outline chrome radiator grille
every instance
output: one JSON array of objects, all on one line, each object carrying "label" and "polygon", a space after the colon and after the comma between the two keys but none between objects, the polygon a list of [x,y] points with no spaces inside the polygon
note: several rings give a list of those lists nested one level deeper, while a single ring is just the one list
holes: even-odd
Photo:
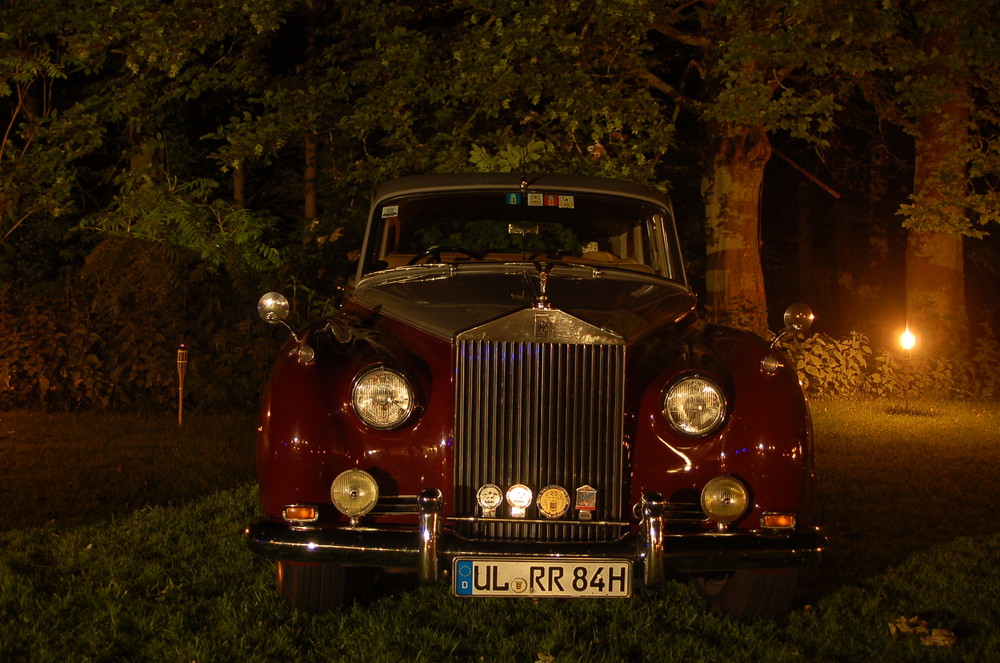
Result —
[{"label": "chrome radiator grille", "polygon": [[[602,523],[624,519],[622,425],[625,349],[619,338],[604,334],[603,343],[581,343],[470,339],[459,338],[456,344],[455,516],[471,519],[458,528],[467,536],[484,538],[562,540],[598,540],[617,537],[620,528]],[[535,496],[544,487],[554,484],[567,488],[571,501],[569,511],[563,518],[548,521],[541,517],[533,503],[523,520],[509,519],[509,505],[500,505],[495,519],[481,518],[475,492],[485,484],[496,484],[503,492],[518,482],[531,488]],[[587,484],[597,490],[597,502],[590,521],[580,520],[575,504],[576,489]]]}]

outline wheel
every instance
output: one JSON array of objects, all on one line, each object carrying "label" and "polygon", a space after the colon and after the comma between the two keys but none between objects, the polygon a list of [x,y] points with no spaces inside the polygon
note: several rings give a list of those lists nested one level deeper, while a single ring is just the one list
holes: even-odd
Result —
[{"label": "wheel", "polygon": [[759,571],[751,570],[740,570],[724,576],[698,577],[692,579],[694,587],[707,601],[715,609],[739,618],[770,618],[782,616],[789,611],[797,588],[799,572],[795,570]]},{"label": "wheel", "polygon": [[408,261],[407,265],[414,265],[425,258],[430,257],[434,258],[434,262],[441,263],[441,253],[460,253],[476,260],[483,260],[483,256],[461,247],[446,246],[444,247],[433,247],[420,252]]},{"label": "wheel", "polygon": [[301,563],[277,561],[277,591],[282,600],[290,607],[297,610],[313,613],[336,611],[348,605],[353,599],[353,584],[345,566],[331,563]]}]

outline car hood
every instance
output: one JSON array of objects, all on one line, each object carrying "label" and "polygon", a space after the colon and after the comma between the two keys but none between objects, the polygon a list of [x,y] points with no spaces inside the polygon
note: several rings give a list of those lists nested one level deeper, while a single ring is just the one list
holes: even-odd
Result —
[{"label": "car hood", "polygon": [[[350,294],[353,300],[380,315],[386,315],[448,340],[459,333],[513,312],[538,305],[542,291],[539,271],[532,264],[499,265],[428,265],[400,268],[374,274],[359,282]],[[636,341],[655,328],[678,321],[694,311],[696,297],[683,285],[626,269],[597,269],[589,266],[556,264],[547,275],[545,293],[548,306],[571,314],[595,326],[618,334],[627,342]]]}]

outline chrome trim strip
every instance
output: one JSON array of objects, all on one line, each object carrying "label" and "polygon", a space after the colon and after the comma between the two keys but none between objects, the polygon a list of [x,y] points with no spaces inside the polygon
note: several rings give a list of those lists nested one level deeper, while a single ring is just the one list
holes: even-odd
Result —
[{"label": "chrome trim strip", "polygon": [[622,521],[581,521],[538,519],[486,518],[471,517],[445,517],[444,521],[448,523],[488,524],[493,523],[519,524],[524,523],[529,524],[546,525],[557,524],[572,527],[612,527],[627,528],[630,523]]},{"label": "chrome trim strip", "polygon": [[[331,561],[350,565],[418,569],[421,555],[418,530],[412,528],[395,530],[366,528],[344,528],[298,531],[283,523],[262,519],[250,524],[245,531],[246,543],[253,552],[269,558],[288,561],[311,562]],[[748,533],[733,533],[663,534],[663,568],[676,573],[702,573],[731,571],[739,569],[790,568],[817,563],[826,547],[826,537],[817,529],[778,536]],[[621,558],[633,560],[636,574],[641,569],[644,576],[648,553],[641,538],[633,534],[613,542],[555,542],[473,541],[463,539],[451,531],[443,531],[436,540],[438,571],[449,566],[455,557],[503,558],[508,557],[539,557]]]}]

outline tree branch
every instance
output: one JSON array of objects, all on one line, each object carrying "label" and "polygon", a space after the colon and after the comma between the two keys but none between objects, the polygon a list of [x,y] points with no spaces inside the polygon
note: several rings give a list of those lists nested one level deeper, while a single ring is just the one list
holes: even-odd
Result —
[{"label": "tree branch", "polygon": [[706,37],[700,35],[683,32],[674,26],[674,20],[680,18],[681,11],[694,4],[697,4],[698,0],[693,0],[686,4],[673,10],[669,14],[663,15],[657,15],[653,20],[650,28],[673,40],[683,44],[700,48],[707,48],[711,45],[711,41]]},{"label": "tree branch", "polygon": [[3,136],[0,140],[0,158],[2,158],[3,153],[8,142],[11,133],[24,107],[24,105],[30,83],[23,86],[18,83],[17,88],[18,92],[17,96],[18,100],[16,105],[12,111],[11,116]]},{"label": "tree branch", "polygon": [[816,176],[808,171],[802,166],[797,163],[777,148],[772,145],[771,150],[774,155],[780,158],[801,174],[821,188],[836,199],[841,197],[840,193],[828,185],[823,182]]},{"label": "tree branch", "polygon": [[30,209],[26,214],[21,217],[4,235],[0,240],[0,245],[2,245],[11,234],[31,215],[32,211]]},{"label": "tree branch", "polygon": [[711,44],[710,40],[704,37],[683,32],[677,29],[667,21],[657,18],[652,22],[651,29],[656,31],[673,40],[683,44],[699,48],[708,48]]},{"label": "tree branch", "polygon": [[648,86],[661,92],[675,102],[678,106],[695,113],[700,113],[704,104],[698,101],[686,96],[677,89],[649,70],[644,68],[639,73],[640,79],[646,82]]}]

